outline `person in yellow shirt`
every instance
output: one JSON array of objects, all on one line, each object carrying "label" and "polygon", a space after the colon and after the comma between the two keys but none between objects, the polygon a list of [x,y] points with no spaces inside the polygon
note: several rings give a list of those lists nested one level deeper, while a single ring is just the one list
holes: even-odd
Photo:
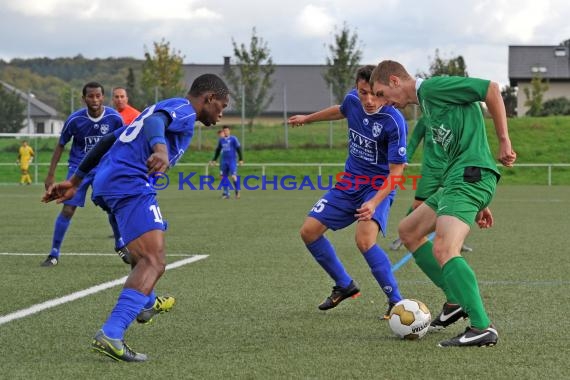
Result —
[{"label": "person in yellow shirt", "polygon": [[28,170],[34,156],[34,152],[32,148],[28,144],[26,140],[23,140],[18,152],[17,164],[19,164],[21,172],[20,186],[24,184],[30,185],[32,182],[32,180]]}]

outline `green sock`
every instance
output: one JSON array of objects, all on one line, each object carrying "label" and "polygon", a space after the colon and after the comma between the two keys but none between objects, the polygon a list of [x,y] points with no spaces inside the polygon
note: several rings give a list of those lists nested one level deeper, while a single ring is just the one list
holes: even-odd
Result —
[{"label": "green sock", "polygon": [[442,268],[440,267],[433,254],[433,243],[429,240],[418,248],[413,254],[416,263],[420,268],[436,286],[443,290],[446,296],[446,302],[457,304],[458,300],[453,294],[447,285],[442,272]]},{"label": "green sock", "polygon": [[490,324],[490,320],[486,313],[479,290],[475,274],[463,257],[457,256],[448,261],[442,268],[443,276],[447,285],[451,288],[453,293],[457,296],[459,303],[465,312],[469,315],[471,326],[480,329],[486,329]]}]

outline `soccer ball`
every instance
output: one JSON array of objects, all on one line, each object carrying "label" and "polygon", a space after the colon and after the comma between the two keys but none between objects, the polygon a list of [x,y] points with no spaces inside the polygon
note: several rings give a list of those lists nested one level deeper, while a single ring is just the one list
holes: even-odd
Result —
[{"label": "soccer ball", "polygon": [[426,305],[420,301],[412,299],[403,299],[394,305],[390,313],[389,323],[390,327],[394,334],[400,338],[410,340],[414,340],[422,338],[427,333],[431,318],[430,312]]}]

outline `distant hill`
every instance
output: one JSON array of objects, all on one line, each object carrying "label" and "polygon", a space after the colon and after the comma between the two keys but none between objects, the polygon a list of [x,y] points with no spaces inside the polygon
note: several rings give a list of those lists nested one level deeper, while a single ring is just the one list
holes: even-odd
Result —
[{"label": "distant hill", "polygon": [[38,99],[55,108],[64,116],[69,113],[71,101],[70,92],[71,87],[75,91],[74,107],[79,107],[80,92],[84,84],[90,81],[100,82],[106,90],[107,102],[110,105],[110,91],[114,86],[126,86],[129,68],[133,69],[137,85],[141,78],[143,60],[132,58],[105,58],[87,59],[79,55],[72,58],[54,58],[14,59],[8,62],[0,60],[0,79],[24,91],[30,90]]}]

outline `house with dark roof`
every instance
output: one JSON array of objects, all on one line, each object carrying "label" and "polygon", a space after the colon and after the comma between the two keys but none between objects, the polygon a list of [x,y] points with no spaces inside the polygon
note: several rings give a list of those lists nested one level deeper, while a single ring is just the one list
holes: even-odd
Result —
[{"label": "house with dark roof", "polygon": [[[275,70],[272,76],[273,85],[270,92],[273,96],[273,100],[265,111],[263,116],[283,116],[285,111],[289,115],[311,113],[336,103],[332,95],[331,90],[323,78],[327,65],[292,65],[274,65]],[[223,74],[225,65],[230,65],[230,57],[224,57],[223,64],[183,64],[185,74],[184,79],[188,87],[197,76],[207,73],[215,74],[225,79]],[[231,102],[226,114],[240,114],[241,110],[239,103]]]},{"label": "house with dark roof", "polygon": [[544,96],[543,101],[560,97],[570,97],[570,52],[568,46],[524,46],[515,45],[509,46],[508,63],[509,82],[512,87],[518,87],[517,96],[517,116],[524,116],[528,109],[524,104],[527,99],[523,89],[530,86],[531,79],[537,75],[548,82],[549,87]]},{"label": "house with dark roof", "polygon": [[64,121],[58,118],[58,113],[55,109],[39,100],[30,92],[25,92],[12,86],[0,80],[0,83],[8,92],[17,94],[22,102],[26,105],[25,112],[25,119],[23,128],[18,133],[31,134],[60,134],[63,127]]}]

